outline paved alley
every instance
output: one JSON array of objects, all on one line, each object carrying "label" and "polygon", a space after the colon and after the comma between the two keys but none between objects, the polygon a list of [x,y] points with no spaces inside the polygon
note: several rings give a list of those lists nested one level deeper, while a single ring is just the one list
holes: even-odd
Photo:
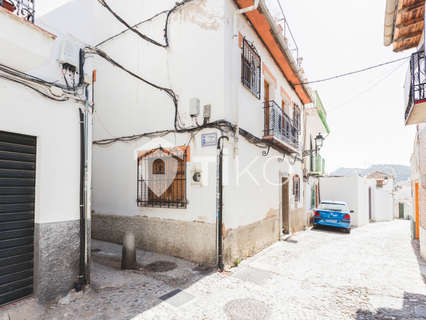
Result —
[{"label": "paved alley", "polygon": [[[94,241],[93,289],[83,294],[72,294],[62,299],[61,303],[42,311],[31,305],[31,300],[21,302],[21,317],[26,309],[27,319],[166,319],[326,319],[426,319],[426,285],[420,269],[426,270],[426,263],[418,258],[416,244],[411,242],[408,221],[377,223],[353,230],[351,234],[330,230],[312,230],[298,233],[287,241],[277,243],[255,256],[244,261],[236,268],[221,274],[179,259],[138,251],[138,260],[141,264],[141,269],[133,271],[119,271],[119,258],[120,246]],[[22,319],[12,312],[19,304],[14,306],[9,306],[11,319]]]}]

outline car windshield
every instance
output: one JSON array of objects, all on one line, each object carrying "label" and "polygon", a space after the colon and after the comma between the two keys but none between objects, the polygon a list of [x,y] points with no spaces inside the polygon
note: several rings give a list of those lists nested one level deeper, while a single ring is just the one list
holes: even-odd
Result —
[{"label": "car windshield", "polygon": [[347,207],[346,204],[330,202],[321,202],[319,208],[320,209],[324,210],[337,211],[347,211]]}]

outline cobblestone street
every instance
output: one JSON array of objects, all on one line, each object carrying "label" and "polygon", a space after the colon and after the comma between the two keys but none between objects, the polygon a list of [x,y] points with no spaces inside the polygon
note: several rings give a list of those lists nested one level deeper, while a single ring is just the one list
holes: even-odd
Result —
[{"label": "cobblestone street", "polygon": [[118,271],[120,247],[94,241],[93,288],[83,294],[71,294],[58,304],[43,310],[30,299],[7,307],[2,316],[8,320],[6,312],[10,311],[10,319],[199,319],[404,319],[426,319],[426,285],[420,269],[425,273],[426,263],[418,258],[416,244],[410,241],[409,221],[396,221],[387,223],[377,223],[353,230],[351,234],[330,230],[311,230],[299,233],[288,240],[277,243],[255,256],[244,261],[236,268],[221,274],[179,259],[138,251],[138,260],[141,264],[141,269],[133,271]]}]

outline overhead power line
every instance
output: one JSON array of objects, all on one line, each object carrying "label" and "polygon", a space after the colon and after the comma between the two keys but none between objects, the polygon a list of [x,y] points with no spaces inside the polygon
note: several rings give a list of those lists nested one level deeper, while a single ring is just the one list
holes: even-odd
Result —
[{"label": "overhead power line", "polygon": [[[103,41],[99,44],[97,46],[104,43],[129,30],[136,34],[143,39],[157,46],[164,48],[168,48],[169,44],[168,33],[169,21],[171,14],[179,8],[194,0],[183,0],[180,2],[176,2],[175,6],[169,10],[164,11],[160,12],[154,16],[133,26],[132,26],[115,11],[113,10],[105,0],[98,0],[99,3],[105,8],[122,24],[127,27],[127,30],[116,35]],[[143,23],[152,20],[163,13],[167,13],[166,20],[164,28],[164,43],[161,43],[146,35],[139,31],[137,27]]]},{"label": "overhead power line", "polygon": [[401,61],[406,60],[410,58],[410,56],[406,56],[408,57],[401,58],[394,60],[375,65],[361,69],[333,76],[317,80],[309,81],[299,83],[295,85],[301,85],[317,83],[328,81],[348,76],[360,73],[367,71],[387,65],[395,63]]},{"label": "overhead power line", "polygon": [[386,80],[391,76],[399,69],[404,65],[404,63],[400,63],[397,67],[393,69],[383,77],[374,82],[369,86],[365,89],[359,92],[344,102],[336,106],[329,109],[330,113],[341,109],[345,106],[357,99],[361,96],[367,93],[382,83]]}]

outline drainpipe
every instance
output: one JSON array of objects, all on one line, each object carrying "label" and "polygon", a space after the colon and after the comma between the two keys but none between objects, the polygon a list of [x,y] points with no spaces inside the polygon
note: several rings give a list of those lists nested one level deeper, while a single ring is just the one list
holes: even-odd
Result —
[{"label": "drainpipe", "polygon": [[226,136],[222,136],[218,139],[217,146],[217,150],[219,150],[218,157],[217,180],[217,241],[217,265],[219,270],[222,271],[224,270],[223,257],[223,144],[220,143],[224,139],[228,141],[230,139]]},{"label": "drainpipe", "polygon": [[84,115],[83,111],[79,108],[80,130],[80,199],[79,203],[80,213],[80,242],[79,277],[78,281],[76,284],[76,290],[80,291],[85,284],[86,280],[85,279],[85,238],[84,234],[85,226],[85,219],[84,196],[84,181],[85,173],[84,175],[85,152],[85,137]]},{"label": "drainpipe", "polygon": [[[91,185],[89,160],[91,159],[91,148],[90,127],[91,119],[89,109],[89,98],[88,85],[85,85],[84,89],[85,97],[85,103],[83,108],[79,108],[80,130],[80,199],[79,203],[80,211],[80,252],[79,275],[78,281],[75,286],[78,292],[86,285],[90,283],[90,220],[90,186]],[[79,86],[84,85],[84,51],[80,49],[80,73]]]},{"label": "drainpipe", "polygon": [[[239,132],[239,105],[238,88],[237,84],[239,80],[235,79],[234,84],[234,89],[236,114],[235,124],[236,128],[234,138],[234,156],[237,160],[239,151],[238,152]],[[258,6],[259,6],[260,0],[255,0],[253,5],[248,7],[237,10],[234,12],[233,23],[233,32],[234,48],[238,46],[238,40],[237,19],[239,15],[252,11],[257,10]]]},{"label": "drainpipe", "polygon": [[88,86],[87,84],[85,91],[86,100],[84,108],[84,178],[84,219],[85,223],[84,234],[85,239],[84,244],[84,262],[85,266],[84,270],[85,274],[85,284],[90,284],[90,256],[91,248],[90,250],[91,230],[91,188],[90,190],[91,182],[91,145],[92,147],[91,138],[91,125],[92,123],[89,102],[89,95]]}]

